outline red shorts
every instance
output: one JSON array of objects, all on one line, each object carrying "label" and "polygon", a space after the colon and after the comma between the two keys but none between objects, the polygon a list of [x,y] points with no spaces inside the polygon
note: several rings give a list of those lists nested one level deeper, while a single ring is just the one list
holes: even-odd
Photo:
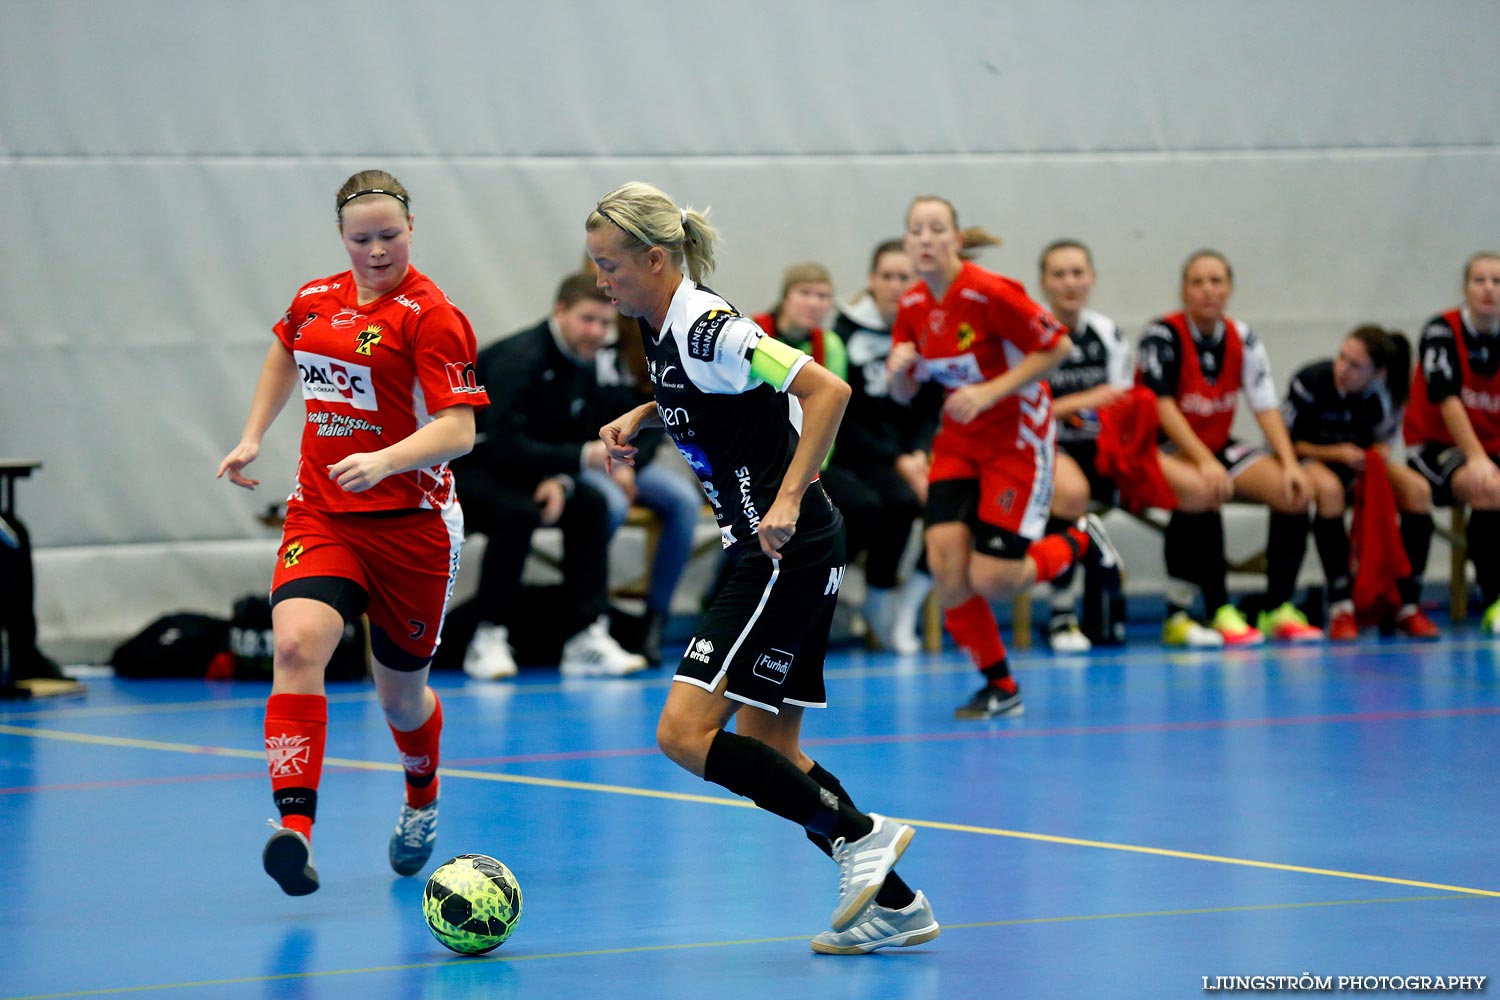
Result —
[{"label": "red shorts", "polygon": [[973,480],[979,483],[978,507],[974,514],[985,523],[1033,541],[1045,534],[1046,522],[1053,497],[1055,445],[1050,421],[1043,448],[1017,447],[1009,440],[1003,448],[965,434],[953,434],[944,429],[934,437],[929,478],[930,483],[954,480]]},{"label": "red shorts", "polygon": [[271,592],[290,581],[310,577],[333,577],[356,582],[368,595],[367,615],[372,627],[381,628],[396,647],[419,658],[431,658],[438,643],[447,606],[457,574],[463,535],[462,510],[455,502],[446,510],[421,510],[400,516],[378,517],[318,511],[297,502],[289,505]]}]

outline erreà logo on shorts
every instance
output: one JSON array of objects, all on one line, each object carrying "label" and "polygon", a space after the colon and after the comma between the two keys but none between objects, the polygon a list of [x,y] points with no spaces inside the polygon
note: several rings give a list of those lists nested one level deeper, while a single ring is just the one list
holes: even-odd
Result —
[{"label": "erre\u00e0 logo on shorts", "polygon": [[715,647],[711,640],[705,638],[691,640],[686,654],[688,658],[707,664]]},{"label": "erre\u00e0 logo on shorts", "polygon": [[793,654],[777,649],[772,648],[761,653],[756,660],[753,667],[753,672],[756,676],[779,685],[785,681],[794,658]]},{"label": "erre\u00e0 logo on shorts", "polygon": [[359,410],[376,410],[378,406],[369,367],[310,353],[298,351],[295,356],[301,378],[304,399],[347,404]]}]

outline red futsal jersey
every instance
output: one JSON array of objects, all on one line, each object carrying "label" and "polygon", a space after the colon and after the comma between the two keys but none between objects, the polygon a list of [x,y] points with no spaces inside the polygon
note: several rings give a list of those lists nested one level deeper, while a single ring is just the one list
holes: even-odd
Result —
[{"label": "red futsal jersey", "polygon": [[[1067,329],[1049,312],[1030,298],[1019,283],[966,261],[940,303],[935,300],[925,282],[920,282],[900,299],[898,313],[892,328],[892,343],[914,342],[922,359],[916,369],[917,380],[936,381],[948,391],[994,379],[1018,364],[1027,354],[1053,347]],[[944,414],[940,434],[965,438],[990,450],[1040,450],[1051,447],[1052,421],[1051,395],[1046,383],[1039,380],[1004,398],[968,424],[957,424]]]},{"label": "red futsal jersey", "polygon": [[1211,384],[1204,375],[1199,351],[1184,312],[1178,311],[1158,320],[1176,333],[1181,361],[1176,402],[1191,429],[1211,451],[1220,452],[1229,443],[1238,395],[1243,376],[1243,346],[1238,322],[1224,316],[1224,356],[1219,377]]},{"label": "red futsal jersey", "polygon": [[432,420],[432,413],[454,405],[486,406],[489,400],[475,373],[476,338],[466,317],[430,279],[411,267],[401,285],[376,300],[359,306],[352,271],[304,284],[273,332],[298,365],[306,413],[296,487],[290,499],[330,512],[447,508],[454,501],[453,480],[446,463],[391,476],[365,492],[346,492],[328,477],[328,468],[349,455],[380,450],[407,437]]}]

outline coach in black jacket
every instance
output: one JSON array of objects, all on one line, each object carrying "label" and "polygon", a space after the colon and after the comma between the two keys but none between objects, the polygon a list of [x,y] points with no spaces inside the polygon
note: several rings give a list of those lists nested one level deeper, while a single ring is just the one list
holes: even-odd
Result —
[{"label": "coach in black jacket", "polygon": [[[589,275],[572,274],[561,283],[552,314],[540,323],[488,345],[478,356],[477,369],[492,404],[481,413],[475,449],[453,465],[467,530],[486,533],[487,541],[477,596],[453,612],[443,638],[468,647],[464,668],[474,677],[493,679],[515,672],[506,646],[509,628],[524,624],[505,620],[515,605],[532,532],[540,525],[557,525],[563,532],[562,570],[567,597],[555,611],[565,637],[560,663],[564,674],[620,675],[644,668],[646,659],[621,649],[607,632],[607,553],[610,531],[606,502],[598,490],[577,478],[585,469],[602,466],[603,447],[597,429],[639,402],[628,385],[600,385],[595,358],[612,328],[616,312]],[[641,443],[645,461],[661,436]],[[501,641],[485,625],[499,627]]]}]

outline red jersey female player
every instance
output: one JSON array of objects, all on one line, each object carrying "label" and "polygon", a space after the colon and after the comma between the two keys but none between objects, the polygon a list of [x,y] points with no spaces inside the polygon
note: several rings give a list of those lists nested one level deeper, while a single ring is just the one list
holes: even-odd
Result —
[{"label": "red jersey female player", "polygon": [[259,483],[242,472],[259,454],[261,439],[300,381],[306,413],[295,489],[291,495],[271,593],[275,642],[272,691],[267,704],[265,739],[273,791],[282,821],[263,849],[263,867],[289,896],[309,894],[319,887],[310,847],[328,721],[323,672],[348,622],[368,614],[377,694],[401,755],[406,777],[405,801],[389,849],[390,864],[400,875],[416,874],[430,857],[436,833],[441,706],[426,681],[457,567],[463,529],[447,461],[471,450],[475,433],[474,409],[489,402],[473,373],[477,341],[467,320],[438,287],[409,264],[413,220],[405,187],[384,171],[363,171],[348,178],[336,196],[338,226],[352,269],[304,284],[279,324],[263,365],[241,441],[221,462],[217,473],[250,490]]},{"label": "red jersey female player", "polygon": [[[1042,539],[1052,498],[1055,436],[1049,389],[1041,379],[1071,353],[1072,343],[1059,321],[1028,297],[1020,284],[964,260],[963,249],[999,242],[982,229],[959,230],[955,207],[937,196],[920,196],[909,206],[904,243],[920,282],[900,299],[889,361],[895,396],[912,398],[918,381],[936,381],[947,390],[941,426],[933,441],[925,534],[928,560],[947,629],[987,678],[983,687],[955,711],[958,718],[983,718],[1020,712],[1021,700],[989,601],[1018,594],[1038,581],[1052,580],[1089,549],[1096,520]],[[1113,560],[1113,553],[1095,544],[1092,549],[1097,558]]]}]

